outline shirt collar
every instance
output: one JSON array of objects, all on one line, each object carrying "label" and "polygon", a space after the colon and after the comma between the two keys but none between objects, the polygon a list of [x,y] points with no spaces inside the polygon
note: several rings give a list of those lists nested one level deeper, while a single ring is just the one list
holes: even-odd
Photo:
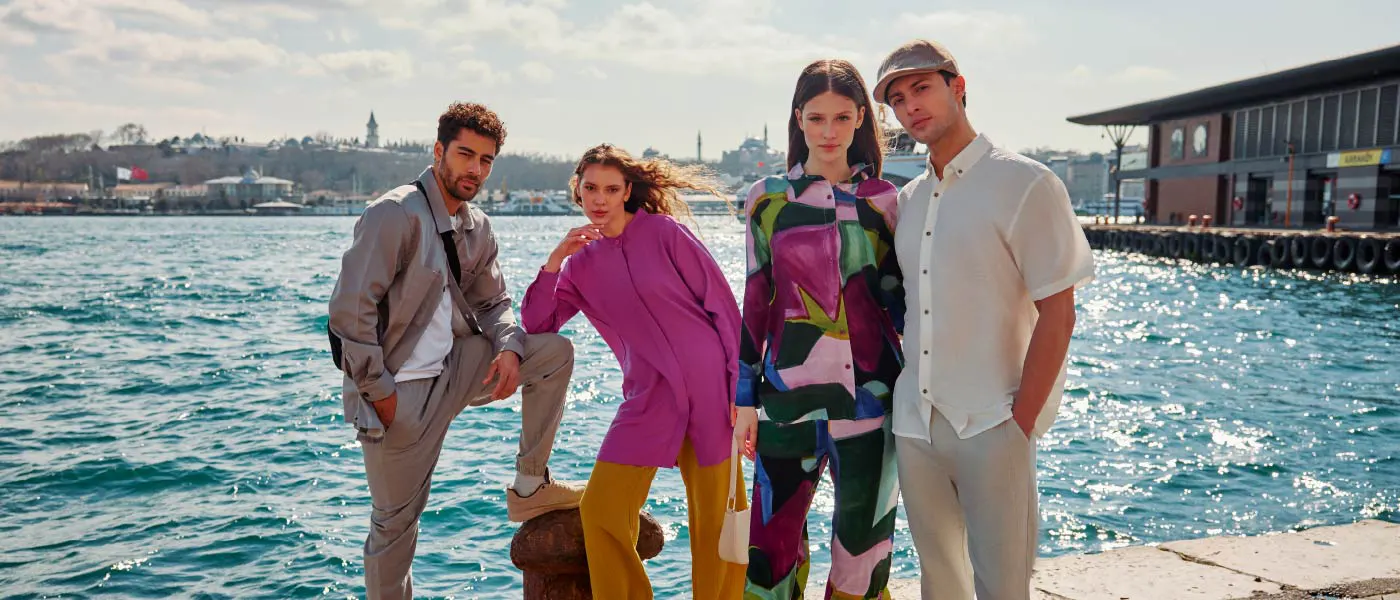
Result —
[{"label": "shirt collar", "polygon": [[[850,183],[862,181],[873,176],[873,166],[862,164],[851,165],[851,172],[850,177],[846,180],[838,183]],[[800,179],[809,177],[813,179],[825,179],[818,176],[809,176],[805,174],[805,170],[803,165],[800,161],[790,169],[788,173],[788,179]]]},{"label": "shirt collar", "polygon": [[[451,215],[448,214],[442,192],[434,173],[434,168],[430,165],[422,172],[417,180],[427,193],[427,200],[431,207],[438,233],[452,231]],[[475,228],[476,220],[470,202],[463,202],[455,214],[461,221],[463,231],[469,231]]]},{"label": "shirt collar", "polygon": [[614,246],[622,244],[623,240],[628,238],[631,231],[637,226],[638,222],[650,218],[650,214],[645,208],[640,208],[634,213],[632,219],[616,237],[604,237],[604,241]]},{"label": "shirt collar", "polygon": [[[944,170],[945,178],[950,170],[959,177],[968,171],[993,148],[992,142],[983,134],[979,134],[948,163]],[[934,173],[932,159],[932,154],[930,154],[927,168],[930,174]]]}]

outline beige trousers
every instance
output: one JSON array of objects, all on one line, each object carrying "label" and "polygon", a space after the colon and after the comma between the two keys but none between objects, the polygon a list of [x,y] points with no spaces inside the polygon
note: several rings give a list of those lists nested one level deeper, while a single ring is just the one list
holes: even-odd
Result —
[{"label": "beige trousers", "polygon": [[897,436],[896,442],[899,479],[911,532],[920,561],[922,600],[974,600],[995,600],[1030,600],[1030,580],[1036,553],[1039,518],[1035,474],[1035,447],[1012,419],[969,439],[959,439],[949,422],[935,409],[930,425],[931,442]]},{"label": "beige trousers", "polygon": [[[403,382],[396,386],[398,398],[394,420],[378,443],[361,442],[372,503],[371,528],[364,547],[365,589],[369,599],[412,599],[411,565],[416,549],[419,518],[426,508],[431,478],[451,422],[464,408],[489,403],[492,388],[482,384],[494,355],[490,342],[481,335],[457,339],[447,358],[443,373],[436,378]],[[520,382],[523,398],[520,443],[516,459],[517,471],[527,475],[545,476],[548,460],[563,413],[567,389],[573,365],[573,348],[567,339],[555,334],[526,335],[520,370]]]}]

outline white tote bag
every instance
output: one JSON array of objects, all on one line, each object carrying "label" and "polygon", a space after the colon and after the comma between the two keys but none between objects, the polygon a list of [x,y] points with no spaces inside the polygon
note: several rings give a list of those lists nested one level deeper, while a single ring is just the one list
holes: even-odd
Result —
[{"label": "white tote bag", "polygon": [[739,446],[737,438],[732,438],[731,463],[728,498],[719,543],[719,554],[722,560],[738,564],[748,564],[749,553],[750,509],[736,511],[736,489],[741,459],[738,450]]}]

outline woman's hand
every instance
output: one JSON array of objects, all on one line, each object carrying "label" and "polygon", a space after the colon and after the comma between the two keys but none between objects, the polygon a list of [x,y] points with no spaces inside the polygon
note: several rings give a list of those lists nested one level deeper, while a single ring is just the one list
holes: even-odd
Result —
[{"label": "woman's hand", "polygon": [[752,407],[734,407],[731,412],[731,420],[734,426],[734,437],[738,440],[741,453],[751,461],[755,459],[758,418],[756,409]]},{"label": "woman's hand", "polygon": [[603,237],[600,226],[589,224],[571,229],[565,237],[551,254],[544,268],[546,272],[557,273],[561,268],[564,260],[576,253],[588,244]]}]

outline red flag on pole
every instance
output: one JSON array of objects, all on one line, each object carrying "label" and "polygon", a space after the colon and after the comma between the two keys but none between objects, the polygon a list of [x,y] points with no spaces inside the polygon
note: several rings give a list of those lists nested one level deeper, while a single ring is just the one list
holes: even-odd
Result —
[{"label": "red flag on pole", "polygon": [[141,168],[137,167],[132,167],[131,171],[132,175],[132,179],[142,181],[148,180],[149,176],[147,171]]}]

